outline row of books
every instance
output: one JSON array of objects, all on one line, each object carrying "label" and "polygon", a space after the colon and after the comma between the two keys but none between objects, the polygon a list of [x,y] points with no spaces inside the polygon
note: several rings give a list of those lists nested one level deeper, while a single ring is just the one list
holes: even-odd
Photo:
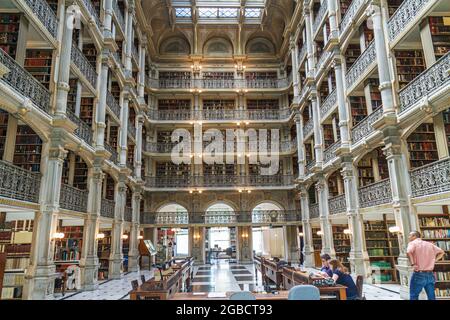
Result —
[{"label": "row of books", "polygon": [[439,288],[435,288],[435,296],[438,297],[450,297],[450,288],[444,288],[446,289]]},{"label": "row of books", "polygon": [[14,270],[21,269],[21,270],[25,269],[29,266],[30,262],[30,258],[28,257],[12,258],[8,257],[6,260],[5,266],[5,270]]},{"label": "row of books", "polygon": [[20,299],[22,295],[22,287],[3,287],[2,289],[1,296],[0,300],[15,299]]},{"label": "row of books", "polygon": [[447,251],[450,251],[450,241],[435,241],[434,244],[440,248]]},{"label": "row of books", "polygon": [[425,238],[433,238],[446,239],[446,238],[450,239],[450,229],[442,229],[438,230],[424,230],[422,231],[424,239]]},{"label": "row of books", "polygon": [[6,244],[4,250],[8,255],[21,255],[30,254],[31,250],[31,244]]},{"label": "row of books", "polygon": [[419,219],[421,226],[426,227],[446,227],[444,226],[450,227],[450,223],[449,218],[439,217],[420,217]]},{"label": "row of books", "polygon": [[448,272],[435,272],[435,276],[436,280],[441,281],[450,281],[450,271]]},{"label": "row of books", "polygon": [[24,283],[24,274],[22,273],[5,273],[4,276],[3,281],[3,285],[4,287],[9,286],[22,286]]}]

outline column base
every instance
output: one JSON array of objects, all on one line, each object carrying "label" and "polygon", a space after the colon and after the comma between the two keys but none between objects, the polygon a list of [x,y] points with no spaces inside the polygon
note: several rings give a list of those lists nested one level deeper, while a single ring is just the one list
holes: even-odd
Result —
[{"label": "column base", "polygon": [[304,267],[313,268],[315,267],[314,251],[310,250],[304,250],[303,254],[304,256],[304,261],[303,263]]},{"label": "column base", "polygon": [[128,271],[131,272],[137,272],[140,270],[139,263],[139,255],[129,255],[128,258]]},{"label": "column base", "polygon": [[413,272],[413,268],[409,264],[408,258],[400,256],[398,259],[398,263],[396,267],[399,272],[400,276],[400,297],[405,300],[410,300],[409,285],[411,277]]},{"label": "column base", "polygon": [[25,300],[54,300],[54,288],[56,275],[56,268],[54,264],[43,266],[29,266],[29,267],[25,275],[24,289],[22,299]]},{"label": "column base", "polygon": [[81,281],[82,289],[86,291],[92,291],[98,289],[98,274],[99,264],[98,257],[94,256],[86,257],[85,261],[81,260],[80,262],[81,276]]},{"label": "column base", "polygon": [[354,253],[350,252],[349,259],[348,259],[350,263],[352,273],[357,275],[361,275],[363,276],[366,283],[372,283],[370,263],[369,259],[367,254],[365,254],[362,252],[358,253]]},{"label": "column base", "polygon": [[109,263],[109,274],[108,278],[111,279],[120,279],[122,276],[122,269],[123,257],[122,256],[118,257],[110,258]]}]

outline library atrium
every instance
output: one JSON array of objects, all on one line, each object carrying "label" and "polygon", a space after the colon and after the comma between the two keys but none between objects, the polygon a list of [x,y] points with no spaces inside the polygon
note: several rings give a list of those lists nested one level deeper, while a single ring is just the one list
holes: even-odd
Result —
[{"label": "library atrium", "polygon": [[[355,281],[359,300],[409,300],[411,279],[418,271],[409,258],[410,232],[419,231],[423,239],[445,251],[433,266],[434,292],[437,300],[450,300],[450,1],[442,0],[0,0],[0,300],[187,300],[244,297],[249,293],[253,299],[292,299],[294,289],[314,287],[320,300],[355,298],[349,286],[338,284],[336,271]],[[327,261],[329,255],[333,278],[319,273]],[[423,291],[419,299],[428,299]]]}]

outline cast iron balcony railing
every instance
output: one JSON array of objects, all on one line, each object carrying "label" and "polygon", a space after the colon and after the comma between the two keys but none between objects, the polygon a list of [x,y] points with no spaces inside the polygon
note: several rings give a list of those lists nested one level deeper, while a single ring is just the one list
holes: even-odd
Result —
[{"label": "cast iron balcony railing", "polygon": [[309,215],[310,219],[319,218],[319,204],[317,203],[315,204],[311,204],[309,208]]},{"label": "cast iron balcony railing", "polygon": [[132,47],[132,55],[137,63],[139,62],[139,56],[138,51],[135,45],[134,44],[133,42]]},{"label": "cast iron balcony railing", "polygon": [[3,64],[10,71],[1,77],[0,76],[0,81],[7,84],[24,96],[28,98],[39,108],[47,113],[50,113],[50,92],[41,83],[22,67],[4,51],[0,48],[0,64]]},{"label": "cast iron balcony railing", "polygon": [[323,103],[322,103],[320,107],[320,111],[321,119],[324,120],[328,115],[337,105],[337,96],[336,89],[334,89],[325,99]]},{"label": "cast iron balcony railing", "polygon": [[418,197],[425,196],[450,191],[450,158],[447,158],[415,169],[410,172],[411,185],[412,189],[412,197]]},{"label": "cast iron balcony railing", "polygon": [[287,187],[294,186],[294,177],[291,175],[249,175],[245,176],[233,175],[223,175],[191,176],[186,175],[182,176],[166,176],[146,177],[146,186],[150,188],[178,188],[201,187],[261,187],[259,186]]},{"label": "cast iron balcony railing", "polygon": [[240,120],[242,121],[247,120],[251,120],[255,121],[260,120],[287,120],[291,117],[292,113],[290,109],[276,109],[270,110],[203,110],[199,111],[183,110],[151,110],[147,113],[148,117],[152,120],[166,121],[171,120],[185,121],[190,120],[231,120],[235,121]]},{"label": "cast iron balcony railing", "polygon": [[306,169],[306,174],[311,174],[312,172],[312,168],[316,165],[316,161],[317,160],[313,159],[309,161],[307,161],[305,169]]},{"label": "cast iron balcony railing", "polygon": [[314,123],[313,118],[310,118],[306,123],[303,128],[303,132],[304,138],[306,138],[311,134],[312,134],[314,127]]},{"label": "cast iron balcony railing", "polygon": [[286,85],[282,85],[280,81],[281,79],[246,79],[245,82],[245,88],[256,89],[257,89],[278,88],[288,86]]},{"label": "cast iron balcony railing", "polygon": [[154,110],[149,110],[147,113],[148,117],[152,120],[163,121],[179,121],[194,120],[194,116],[192,111],[190,110],[172,110],[168,111],[164,110],[156,110],[152,109]]},{"label": "cast iron balcony railing", "polygon": [[87,212],[88,196],[88,191],[81,190],[66,184],[61,184],[60,203],[61,208],[73,211],[80,212]]},{"label": "cast iron balcony railing", "polygon": [[373,127],[373,123],[382,117],[383,111],[383,109],[381,105],[379,108],[374,111],[368,116],[365,118],[354,127],[353,127],[351,131],[352,139],[352,143],[355,144],[375,131]]},{"label": "cast iron balcony railing", "polygon": [[404,0],[394,13],[390,18],[388,22],[388,35],[391,42],[395,40],[400,33],[404,30],[411,27],[411,22],[418,16],[421,11],[427,4],[436,1],[434,0]]},{"label": "cast iron balcony railing", "polygon": [[96,89],[97,79],[97,74],[95,70],[92,66],[91,64],[77,46],[73,44],[72,46],[71,55],[71,59],[75,65],[86,79],[91,85],[94,89],[95,90]]},{"label": "cast iron balcony railing", "polygon": [[392,200],[392,195],[391,188],[390,179],[386,179],[379,181],[360,188],[358,189],[359,197],[359,203],[361,208],[372,207],[384,204],[390,203]]},{"label": "cast iron balcony railing", "polygon": [[82,3],[93,19],[100,31],[102,25],[100,21],[99,14],[97,10],[94,6],[90,0],[81,0]]},{"label": "cast iron balcony railing", "polygon": [[149,79],[149,83],[150,87],[155,87],[161,89],[189,89],[193,87],[193,80],[191,79],[159,79],[155,80],[153,79]]},{"label": "cast iron balcony railing", "polygon": [[412,108],[417,103],[421,101],[425,97],[429,97],[433,94],[442,90],[449,90],[450,84],[450,52],[448,52],[429,68],[422,73],[400,90],[399,94],[400,106],[400,113]]},{"label": "cast iron balcony railing", "polygon": [[350,68],[346,74],[346,82],[347,90],[360,80],[361,76],[367,72],[372,64],[376,63],[376,56],[375,43],[373,40],[366,49],[356,60]]},{"label": "cast iron balcony railing", "polygon": [[84,140],[87,144],[91,145],[93,137],[92,128],[86,123],[78,117],[71,111],[66,109],[66,113],[69,119],[77,125],[77,129],[75,131],[75,135]]},{"label": "cast iron balcony railing", "polygon": [[233,79],[201,79],[201,87],[205,89],[231,89],[235,88],[235,80]]},{"label": "cast iron balcony railing", "polygon": [[114,219],[115,215],[115,201],[102,198],[101,201],[101,211],[100,213],[102,217],[110,218]]},{"label": "cast iron balcony railing", "polygon": [[328,8],[328,1],[326,0],[322,0],[324,1],[321,1],[319,10],[317,14],[313,23],[313,35],[315,35],[325,16],[327,12]]},{"label": "cast iron balcony railing", "polygon": [[322,68],[324,68],[325,64],[325,63],[331,55],[332,53],[329,51],[325,51],[323,52],[322,52],[319,58],[316,67],[316,78],[319,73],[320,73]]},{"label": "cast iron balcony railing", "polygon": [[337,149],[341,146],[341,141],[339,140],[329,146],[329,147],[324,150],[324,164],[328,163],[330,161],[335,158],[336,158],[336,154],[335,153]]},{"label": "cast iron balcony railing", "polygon": [[302,62],[306,56],[307,50],[307,46],[305,41],[302,46],[300,50],[299,49],[298,58],[298,65],[300,68],[300,66]]},{"label": "cast iron balcony railing", "polygon": [[115,16],[118,22],[120,27],[121,27],[123,33],[124,32],[125,34],[125,21],[122,13],[118,5],[118,1],[116,0],[113,5],[113,10],[115,14]]},{"label": "cast iron balcony railing", "polygon": [[39,203],[40,175],[39,173],[35,173],[17,166],[11,164],[0,159],[0,197],[8,198],[35,203]]},{"label": "cast iron balcony railing", "polygon": [[121,109],[119,104],[115,98],[111,93],[110,91],[107,91],[106,99],[106,103],[113,114],[119,119],[120,119],[120,109]]},{"label": "cast iron balcony railing", "polygon": [[126,206],[124,212],[124,221],[131,222],[132,220],[132,207],[130,207]]},{"label": "cast iron balcony railing", "polygon": [[157,213],[156,214],[156,218],[153,224],[164,225],[182,224],[187,225],[189,222],[189,216],[187,212],[159,212]]},{"label": "cast iron balcony railing", "polygon": [[347,10],[345,14],[340,23],[340,35],[343,35],[351,25],[354,20],[354,19],[359,12],[362,12],[362,7],[363,9],[364,4],[370,2],[367,0],[353,0]]},{"label": "cast iron balcony railing", "polygon": [[205,215],[205,224],[228,224],[237,223],[237,216],[235,212],[229,211],[207,211]]},{"label": "cast iron balcony railing", "polygon": [[268,89],[287,88],[292,81],[292,74],[288,77],[283,79],[202,79],[204,78],[196,79],[148,79],[147,84],[150,88],[159,89]]},{"label": "cast iron balcony railing", "polygon": [[128,133],[134,140],[136,137],[136,129],[134,125],[130,120],[128,123],[127,129],[128,131]]},{"label": "cast iron balcony railing", "polygon": [[255,210],[253,211],[252,212],[252,223],[279,223],[286,222],[285,212],[282,210]]},{"label": "cast iron balcony railing", "polygon": [[122,61],[122,56],[121,52],[119,52],[115,51],[117,52],[112,52],[112,55],[117,64],[122,68],[124,68]]},{"label": "cast iron balcony railing", "polygon": [[328,201],[329,211],[330,215],[332,215],[346,212],[346,203],[345,194],[341,194],[341,195],[336,196],[329,199]]},{"label": "cast iron balcony railing", "polygon": [[57,38],[58,24],[58,20],[54,12],[47,2],[46,0],[24,0],[24,1],[49,32],[55,39]]},{"label": "cast iron balcony railing", "polygon": [[111,155],[110,159],[113,163],[117,163],[118,161],[118,153],[116,149],[108,144],[109,143],[104,143],[104,146],[107,151],[111,153]]}]

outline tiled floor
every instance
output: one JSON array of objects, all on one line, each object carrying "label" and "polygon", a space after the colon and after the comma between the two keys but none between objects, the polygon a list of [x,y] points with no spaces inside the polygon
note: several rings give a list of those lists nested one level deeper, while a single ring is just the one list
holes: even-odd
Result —
[{"label": "tiled floor", "polygon": [[[255,269],[253,264],[230,264],[224,261],[220,261],[210,265],[198,266],[194,267],[194,277],[192,283],[192,288],[193,292],[220,292],[233,291],[262,289],[261,273],[255,274]],[[129,273],[124,275],[121,279],[115,280],[110,280],[100,284],[98,290],[86,292],[81,292],[73,294],[68,294],[64,297],[59,297],[59,299],[76,300],[110,300],[129,299],[128,293],[131,289],[131,281],[137,279],[141,283],[140,277],[142,273],[149,279],[152,275],[151,271],[145,270],[145,271]],[[398,285],[374,285],[364,284],[364,294],[368,300],[400,300]]]}]

